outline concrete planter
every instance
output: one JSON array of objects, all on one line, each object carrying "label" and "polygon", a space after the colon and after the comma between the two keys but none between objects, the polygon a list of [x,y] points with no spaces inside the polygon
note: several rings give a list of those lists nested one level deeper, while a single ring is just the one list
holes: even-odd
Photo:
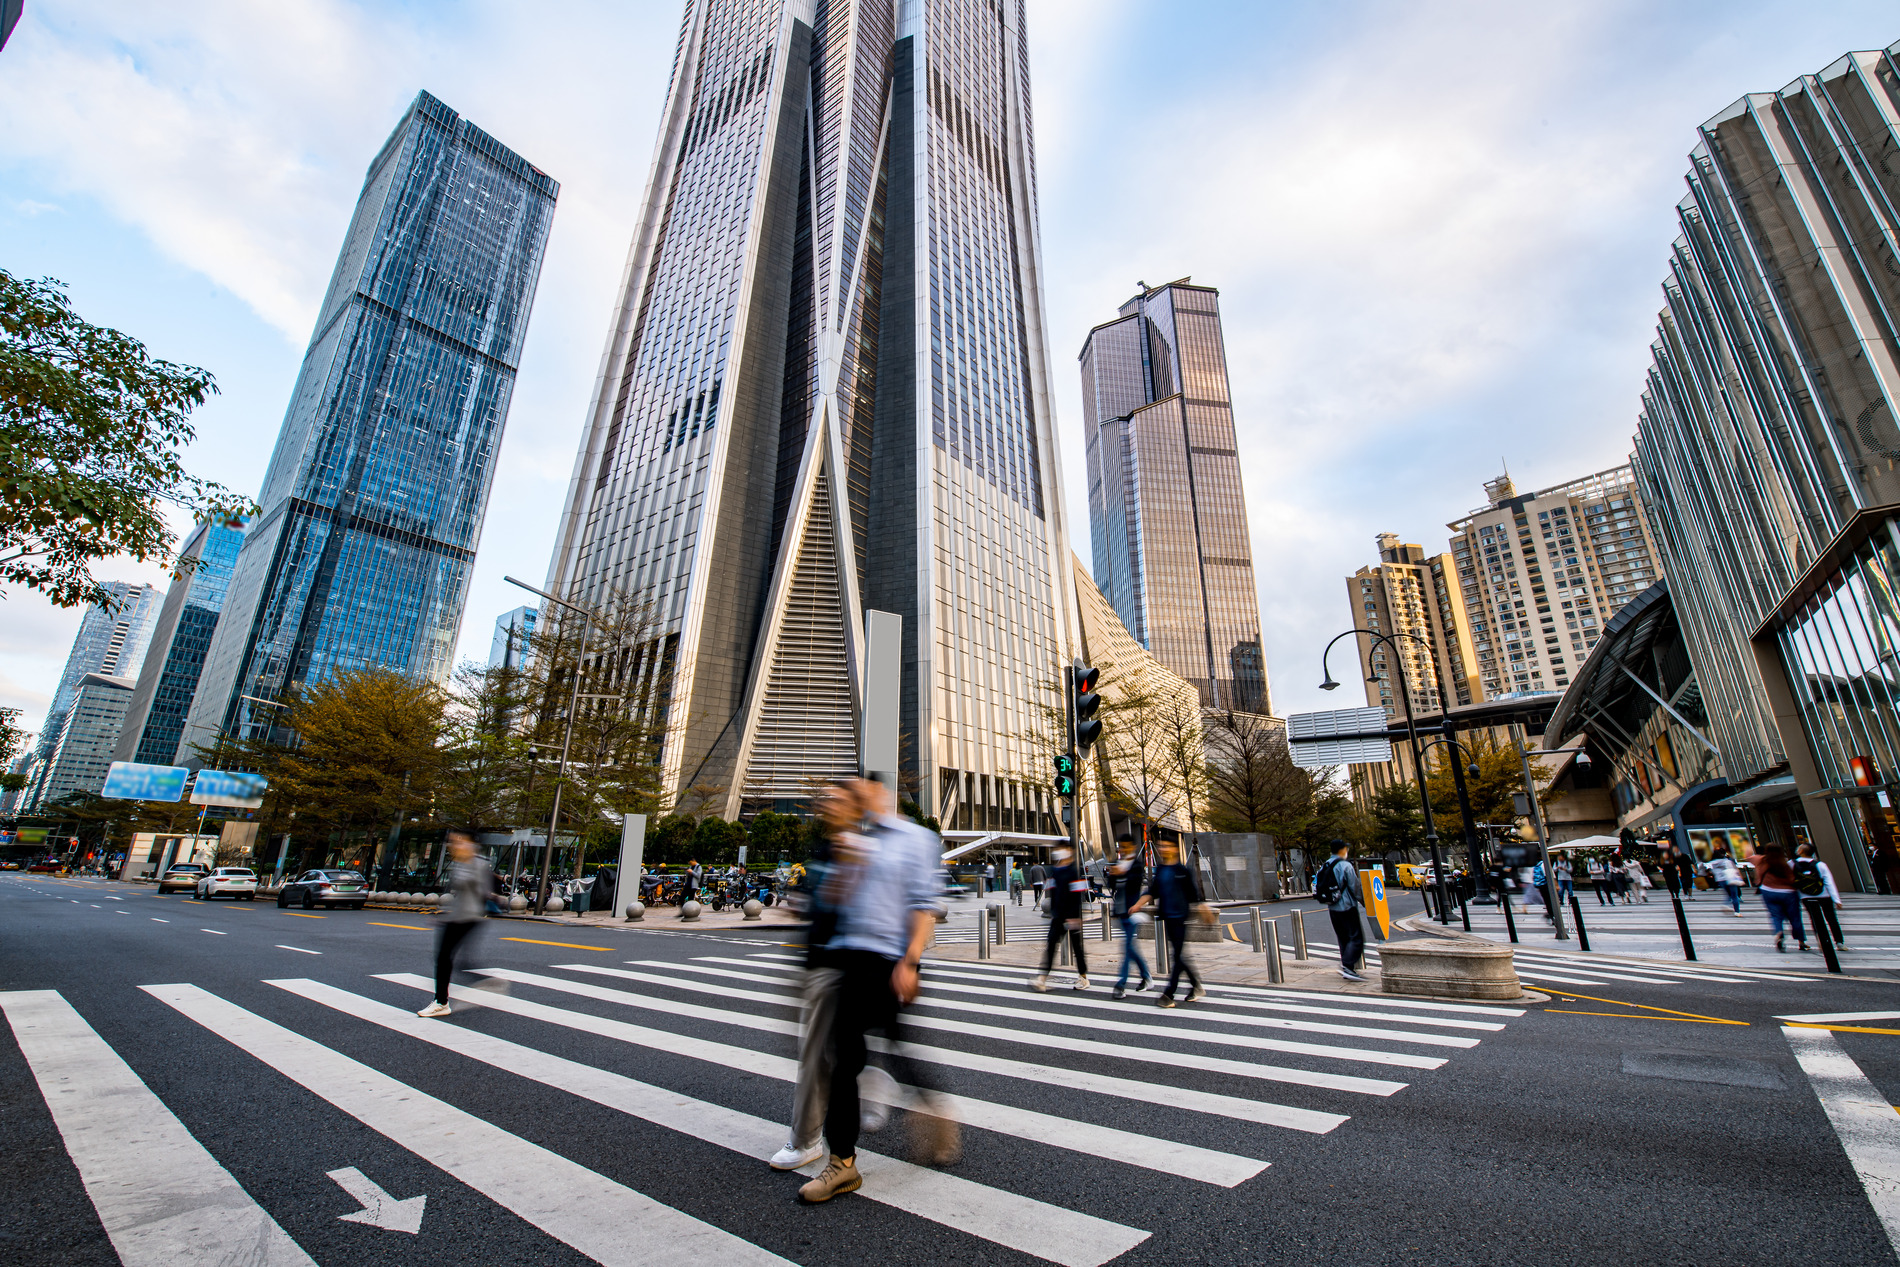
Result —
[{"label": "concrete planter", "polygon": [[1433,938],[1380,944],[1382,990],[1386,993],[1441,996],[1485,1000],[1516,1000],[1524,995],[1515,971],[1513,951],[1507,946]]}]

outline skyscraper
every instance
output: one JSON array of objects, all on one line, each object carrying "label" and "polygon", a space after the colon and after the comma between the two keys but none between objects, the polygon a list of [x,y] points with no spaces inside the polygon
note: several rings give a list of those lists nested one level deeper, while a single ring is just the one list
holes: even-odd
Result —
[{"label": "skyscraper", "polygon": [[29,810],[40,803],[51,761],[83,679],[90,673],[132,677],[139,673],[151,641],[162,595],[155,586],[108,581],[104,586],[111,596],[107,603],[86,608],[35,748],[38,761],[33,784],[22,799],[22,806]]},{"label": "skyscraper", "polygon": [[1362,568],[1346,580],[1356,627],[1391,635],[1398,648],[1396,658],[1388,645],[1364,636],[1358,639],[1368,706],[1383,707],[1393,719],[1404,715],[1404,700],[1399,691],[1409,691],[1414,714],[1441,712],[1440,682],[1451,706],[1472,704],[1485,698],[1476,670],[1477,660],[1466,618],[1466,601],[1456,565],[1450,552],[1427,558],[1421,545],[1402,543],[1395,534],[1382,533],[1377,538],[1381,563]]},{"label": "skyscraper", "polygon": [[1263,713],[1270,710],[1249,536],[1216,290],[1182,280],[1142,291],[1122,306],[1118,318],[1091,330],[1080,353],[1094,574],[1099,586],[1141,646],[1200,689],[1204,706]]},{"label": "skyscraper", "polygon": [[240,698],[276,699],[286,691],[344,670],[376,666],[438,680],[448,673],[558,188],[557,183],[425,92],[420,93],[370,167],[259,497],[262,513],[248,530],[186,724],[193,739],[267,731],[276,711]]},{"label": "skyscraper", "polygon": [[180,550],[180,566],[194,565],[170,586],[159,609],[151,645],[137,677],[136,690],[127,705],[125,721],[111,760],[170,765],[180,754],[186,715],[195,693],[209,645],[219,621],[233,567],[243,540],[243,530],[215,522],[196,524]]},{"label": "skyscraper", "polygon": [[664,788],[712,790],[725,811],[805,797],[825,777],[856,772],[865,610],[902,615],[901,760],[903,789],[941,817],[961,804],[1033,816],[1046,755],[1028,741],[1076,643],[1049,399],[1023,1],[688,0],[652,173],[549,573],[550,592],[592,606],[631,593],[650,603],[658,634],[633,670],[667,684]]},{"label": "skyscraper", "polygon": [[488,663],[490,668],[521,669],[529,655],[538,616],[537,608],[522,605],[497,617]]},{"label": "skyscraper", "polygon": [[101,673],[88,673],[83,676],[56,734],[44,766],[37,795],[37,808],[43,812],[63,797],[76,793],[100,793],[112,756],[112,751],[122,732],[135,683],[133,678]]}]

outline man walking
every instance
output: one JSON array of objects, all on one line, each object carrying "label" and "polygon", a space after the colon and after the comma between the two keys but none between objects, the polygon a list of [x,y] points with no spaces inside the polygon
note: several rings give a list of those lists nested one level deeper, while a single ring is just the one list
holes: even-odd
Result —
[{"label": "man walking", "polygon": [[1044,880],[1050,893],[1051,915],[1040,973],[1029,981],[1030,989],[1046,993],[1048,977],[1061,937],[1069,936],[1077,974],[1073,989],[1085,992],[1089,987],[1082,924],[1082,905],[1087,883],[1073,863],[1070,849],[1058,845],[1053,854],[1054,863]]},{"label": "man walking", "polygon": [[1042,864],[1038,862],[1031,865],[1029,869],[1029,881],[1032,887],[1032,902],[1039,907],[1041,902],[1045,881],[1046,872]]},{"label": "man walking", "polygon": [[1139,950],[1140,913],[1150,902],[1144,890],[1144,869],[1132,838],[1123,837],[1118,840],[1118,860],[1109,869],[1109,878],[1113,886],[1113,914],[1119,922],[1124,941],[1124,950],[1119,977],[1112,993],[1114,999],[1124,999],[1131,966],[1138,969],[1140,980],[1136,993],[1144,992],[1152,981],[1151,973]]},{"label": "man walking", "polygon": [[[449,832],[448,845],[451,860],[449,901],[446,905],[445,921],[438,929],[435,969],[436,992],[433,1003],[419,1010],[418,1015],[431,1018],[451,1015],[449,992],[458,953],[483,920],[492,884],[492,870],[486,858],[477,854],[473,840],[460,830]],[[506,993],[506,982],[496,979],[484,979],[477,987]]]},{"label": "man walking", "polygon": [[1364,934],[1360,916],[1361,899],[1359,878],[1356,869],[1348,859],[1349,846],[1341,839],[1332,842],[1333,858],[1321,871],[1315,889],[1315,897],[1326,904],[1340,951],[1342,977],[1350,981],[1366,980],[1357,970],[1364,952]]},{"label": "man walking", "polygon": [[1194,871],[1181,863],[1178,844],[1167,842],[1159,846],[1160,861],[1149,889],[1163,928],[1172,962],[1171,976],[1156,1004],[1167,1009],[1176,1006],[1176,991],[1183,972],[1189,979],[1191,990],[1186,1001],[1192,1003],[1204,997],[1205,991],[1197,972],[1185,951],[1186,920],[1203,906],[1203,900]]},{"label": "man walking", "polygon": [[701,886],[703,873],[699,863],[695,859],[690,861],[684,875],[684,886],[680,906],[680,913],[676,918],[684,919],[686,903],[697,901]]}]

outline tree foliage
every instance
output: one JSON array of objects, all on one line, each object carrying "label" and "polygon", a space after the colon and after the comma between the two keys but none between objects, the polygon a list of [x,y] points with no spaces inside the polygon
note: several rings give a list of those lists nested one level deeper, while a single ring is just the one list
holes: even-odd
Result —
[{"label": "tree foliage", "polygon": [[214,483],[187,474],[178,453],[195,435],[187,416],[217,390],[209,371],[152,358],[139,339],[86,322],[74,312],[61,282],[19,279],[0,269],[0,581],[26,585],[63,608],[105,602],[111,597],[89,569],[98,560],[123,555],[142,561],[171,560],[177,544],[165,512],[169,505],[197,518],[233,522],[257,512],[254,503]]},{"label": "tree foliage", "polygon": [[[1517,819],[1513,797],[1524,791],[1523,761],[1516,745],[1498,740],[1490,732],[1474,731],[1456,737],[1466,765],[1466,787],[1475,823],[1508,823]],[[1435,816],[1447,824],[1459,823],[1459,811],[1449,747],[1433,747],[1427,757],[1427,789]],[[1549,778],[1549,768],[1534,758],[1530,764],[1534,780],[1541,784]],[[1540,805],[1546,807],[1565,794],[1560,790],[1542,788],[1539,794]],[[1441,827],[1441,835],[1453,837],[1457,830]],[[1475,775],[1468,767],[1476,765]],[[1416,806],[1416,789],[1412,799]]]},{"label": "tree foliage", "polygon": [[1416,785],[1410,782],[1387,785],[1374,795],[1370,816],[1370,843],[1387,850],[1407,850],[1425,847],[1425,827]]}]

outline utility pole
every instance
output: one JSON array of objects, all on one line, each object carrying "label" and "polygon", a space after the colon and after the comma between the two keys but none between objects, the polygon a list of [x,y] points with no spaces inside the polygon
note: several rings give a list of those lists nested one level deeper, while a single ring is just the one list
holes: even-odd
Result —
[{"label": "utility pole", "polygon": [[1558,899],[1558,889],[1548,852],[1546,831],[1528,758],[1531,752],[1522,723],[1512,723],[1512,735],[1520,754],[1525,793],[1536,836],[1540,859],[1545,879],[1545,895],[1558,940],[1568,940],[1569,936],[1564,919],[1564,913]]}]

